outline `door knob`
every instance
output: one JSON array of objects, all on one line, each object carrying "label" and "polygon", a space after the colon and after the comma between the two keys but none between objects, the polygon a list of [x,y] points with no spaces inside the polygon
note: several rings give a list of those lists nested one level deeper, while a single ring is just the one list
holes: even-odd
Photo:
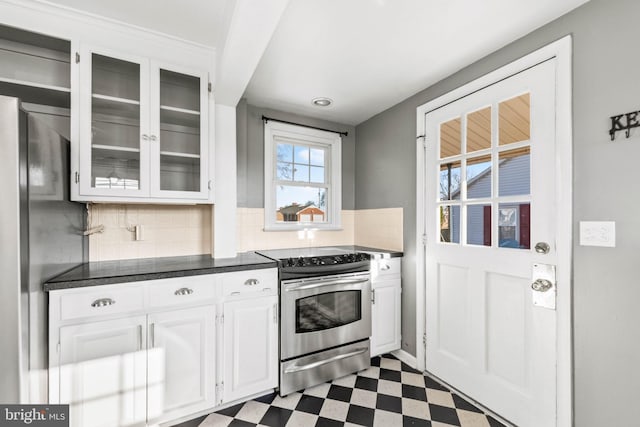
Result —
[{"label": "door knob", "polygon": [[531,284],[531,288],[535,291],[541,292],[545,292],[552,288],[553,287],[553,283],[549,280],[545,279],[537,279]]},{"label": "door knob", "polygon": [[550,247],[548,243],[544,242],[537,242],[535,246],[535,251],[538,253],[545,254],[549,253],[550,249]]}]

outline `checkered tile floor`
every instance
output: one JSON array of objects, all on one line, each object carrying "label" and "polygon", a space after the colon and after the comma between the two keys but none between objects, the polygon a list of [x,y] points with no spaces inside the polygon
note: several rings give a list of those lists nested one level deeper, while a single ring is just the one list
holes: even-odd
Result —
[{"label": "checkered tile floor", "polygon": [[391,355],[372,358],[372,366],[367,370],[307,389],[302,392],[293,393],[283,398],[274,393],[210,414],[199,427],[247,427],[251,426],[292,427],[377,426],[386,427],[403,426],[429,426],[496,427],[504,425],[439,383],[413,369]]}]

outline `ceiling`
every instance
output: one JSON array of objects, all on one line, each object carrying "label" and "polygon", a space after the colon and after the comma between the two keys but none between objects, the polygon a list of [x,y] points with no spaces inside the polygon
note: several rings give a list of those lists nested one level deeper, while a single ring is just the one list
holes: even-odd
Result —
[{"label": "ceiling", "polygon": [[[272,27],[260,24],[261,16],[249,16],[266,13],[249,0],[49,0],[54,3],[168,34],[217,48],[224,56],[220,62],[236,63],[225,73],[218,71],[219,76],[238,75],[238,64],[252,67],[238,95],[244,94],[250,104],[355,125],[379,113],[505,45],[586,2],[586,0],[267,0],[271,2],[287,6],[282,14],[274,14]],[[335,102],[324,109],[310,104],[315,97],[329,97]],[[238,30],[255,32],[239,42]],[[255,55],[255,61],[237,61],[246,55]],[[257,46],[256,52],[248,52],[247,46]],[[215,84],[224,85],[226,80],[219,78]],[[232,50],[229,45],[243,47]],[[234,37],[226,37],[235,30]]]},{"label": "ceiling", "polygon": [[[379,113],[505,45],[586,2],[581,0],[291,0],[245,92],[245,96],[250,104],[303,114],[347,124],[357,124]],[[312,106],[310,101],[316,97],[328,97],[334,101],[333,106],[324,109]]]}]

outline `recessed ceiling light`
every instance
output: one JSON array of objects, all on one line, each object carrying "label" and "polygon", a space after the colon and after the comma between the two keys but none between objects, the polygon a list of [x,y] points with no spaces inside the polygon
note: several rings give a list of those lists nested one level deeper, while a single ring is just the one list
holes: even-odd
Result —
[{"label": "recessed ceiling light", "polygon": [[331,99],[324,97],[317,97],[319,98],[315,98],[311,101],[312,105],[322,107],[326,107],[330,106],[333,102]]}]

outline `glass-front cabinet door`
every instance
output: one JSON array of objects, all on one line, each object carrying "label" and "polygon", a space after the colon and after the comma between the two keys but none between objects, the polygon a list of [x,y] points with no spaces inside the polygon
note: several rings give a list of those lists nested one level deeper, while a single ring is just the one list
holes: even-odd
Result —
[{"label": "glass-front cabinet door", "polygon": [[148,62],[142,59],[85,49],[80,67],[82,82],[80,119],[81,133],[81,164],[80,185],[82,194],[129,197],[139,197],[149,194],[148,169],[148,107],[149,93],[145,78],[148,74]]},{"label": "glass-front cabinet door", "polygon": [[151,92],[154,99],[152,103],[154,109],[151,141],[151,169],[152,195],[160,197],[195,199],[208,199],[208,177],[206,172],[208,164],[208,130],[207,126],[208,102],[207,75],[187,70],[152,64]]},{"label": "glass-front cabinet door", "polygon": [[80,163],[79,167],[80,201],[125,201],[172,202],[177,200],[188,202],[209,202],[208,73],[157,63],[152,60],[86,47],[82,50],[80,66]]}]

